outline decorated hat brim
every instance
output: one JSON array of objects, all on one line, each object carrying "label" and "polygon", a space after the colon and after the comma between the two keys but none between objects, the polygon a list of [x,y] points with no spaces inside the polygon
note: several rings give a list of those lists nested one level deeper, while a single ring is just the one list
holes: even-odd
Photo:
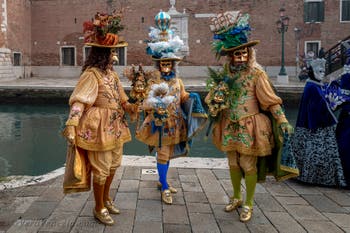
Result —
[{"label": "decorated hat brim", "polygon": [[247,47],[251,47],[256,45],[261,42],[258,40],[254,40],[249,42],[248,42],[235,47],[227,48],[226,48],[223,46],[220,51],[221,54],[227,54],[227,53]]},{"label": "decorated hat brim", "polygon": [[128,43],[126,42],[123,42],[119,43],[115,45],[103,45],[95,43],[85,43],[85,45],[90,46],[100,47],[109,48],[114,48],[123,47],[127,47],[128,45]]},{"label": "decorated hat brim", "polygon": [[180,61],[183,59],[179,58],[174,57],[176,58],[160,58],[152,57],[152,60],[157,61],[168,61],[166,60],[173,61]]}]

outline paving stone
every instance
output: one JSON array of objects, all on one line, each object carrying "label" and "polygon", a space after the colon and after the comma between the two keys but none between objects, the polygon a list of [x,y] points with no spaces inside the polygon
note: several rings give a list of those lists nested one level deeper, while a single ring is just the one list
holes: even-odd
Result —
[{"label": "paving stone", "polygon": [[228,169],[213,169],[212,171],[215,175],[218,180],[225,179],[230,179],[230,174]]},{"label": "paving stone", "polygon": [[256,186],[255,194],[256,194],[265,193],[263,194],[267,193],[268,193],[268,192],[264,186],[260,183],[257,183]]},{"label": "paving stone", "polygon": [[188,203],[187,206],[188,212],[191,213],[212,213],[212,211],[210,205],[207,203]]},{"label": "paving stone", "polygon": [[300,222],[307,232],[312,233],[339,233],[343,232],[342,230],[333,223],[329,221],[305,221],[301,220]]},{"label": "paving stone", "polygon": [[2,213],[0,216],[0,231],[5,231],[11,227],[17,220],[21,218],[21,214],[12,212],[8,212],[6,213]]},{"label": "paving stone", "polygon": [[183,193],[185,198],[186,203],[208,203],[208,200],[206,196],[203,192],[185,192]]},{"label": "paving stone", "polygon": [[183,194],[181,190],[179,191],[177,192],[179,193],[176,193],[172,194],[173,202],[174,205],[185,205],[185,202]]},{"label": "paving stone", "polygon": [[38,231],[44,222],[44,220],[27,220],[19,219],[5,232],[10,233],[34,233],[38,232]]},{"label": "paving stone", "polygon": [[95,206],[95,201],[87,201],[84,206],[81,212],[80,211],[80,216],[93,216],[93,209]]},{"label": "paving stone", "polygon": [[290,187],[297,193],[301,195],[304,194],[321,194],[321,193],[317,186],[310,186],[310,184],[302,183],[296,180],[291,179],[287,181],[286,180],[286,184]]},{"label": "paving stone", "polygon": [[116,223],[112,226],[110,226],[106,227],[104,233],[132,233],[133,231],[133,227],[135,216],[135,210],[122,210],[122,212],[118,215],[114,215],[112,216]]},{"label": "paving stone", "polygon": [[161,221],[150,221],[148,222],[135,222],[134,226],[133,233],[163,233],[163,225]]},{"label": "paving stone", "polygon": [[32,204],[26,211],[22,216],[22,219],[30,219],[34,220],[41,219],[47,219],[54,210],[58,204],[57,202],[40,202],[36,201],[32,203]]},{"label": "paving stone", "polygon": [[234,219],[219,219],[217,220],[220,230],[221,233],[230,233],[234,232],[243,233],[248,233],[250,232],[247,227],[245,223],[240,222],[238,218]]},{"label": "paving stone", "polygon": [[196,175],[196,171],[195,169],[187,168],[179,168],[177,169],[179,174],[184,175]]},{"label": "paving stone", "polygon": [[163,205],[163,223],[174,224],[189,224],[189,218],[188,220],[187,210],[185,205]]},{"label": "paving stone", "polygon": [[199,182],[182,182],[182,188],[184,192],[203,192],[202,188]]},{"label": "paving stone", "polygon": [[74,225],[76,220],[78,216],[78,213],[73,214],[72,212],[53,212],[51,216],[44,222],[42,226],[39,230],[41,231],[54,232],[70,232],[70,231]]},{"label": "paving stone", "polygon": [[54,187],[49,187],[42,193],[38,199],[38,201],[56,201],[58,202],[63,199],[64,195],[65,196],[62,189],[62,184],[61,187],[57,187],[53,186]]},{"label": "paving stone", "polygon": [[139,180],[127,180],[123,179],[125,180],[121,180],[120,185],[118,191],[121,192],[137,192],[139,187]]},{"label": "paving stone", "polygon": [[228,212],[224,211],[225,207],[225,205],[211,205],[211,207],[213,211],[215,218],[219,220],[239,220],[239,215],[237,210],[231,211],[233,212]]},{"label": "paving stone", "polygon": [[350,228],[350,216],[349,214],[335,213],[324,213],[324,215],[338,226],[342,227],[343,228]]},{"label": "paving stone", "polygon": [[121,179],[118,179],[114,178],[110,187],[110,189],[118,189],[120,184]]},{"label": "paving stone", "polygon": [[94,217],[78,217],[70,233],[103,233],[105,228],[106,227],[102,224],[97,222]]},{"label": "paving stone", "polygon": [[306,232],[300,224],[299,226],[299,223],[295,221],[293,217],[291,217],[288,213],[282,212],[276,212],[264,211],[265,216],[269,219],[274,226],[279,232],[288,233],[301,233]]},{"label": "paving stone", "polygon": [[205,192],[206,195],[208,199],[210,204],[225,204],[229,203],[229,198],[223,190],[218,190],[221,192]]},{"label": "paving stone", "polygon": [[142,222],[147,222],[151,221],[158,222],[162,222],[162,208],[161,203],[160,201],[148,200],[138,200],[136,212],[136,216],[135,223]]},{"label": "paving stone", "polygon": [[186,225],[182,224],[181,225],[177,224],[163,224],[164,228],[164,233],[191,233],[192,231],[191,232],[191,227],[190,225]]},{"label": "paving stone", "polygon": [[80,212],[83,208],[89,196],[89,193],[85,192],[81,192],[83,193],[75,193],[66,195],[58,205],[56,208],[57,211],[66,212]]},{"label": "paving stone", "polygon": [[284,183],[282,182],[273,181],[269,182],[266,182],[262,184],[272,195],[277,196],[298,196],[298,194],[292,189]]},{"label": "paving stone", "polygon": [[20,197],[36,196],[40,196],[48,187],[47,186],[31,185],[32,186],[27,186],[20,190],[22,191],[18,192],[17,196]]},{"label": "paving stone", "polygon": [[118,192],[115,199],[116,199],[116,204],[120,210],[134,210],[136,209],[138,194],[136,193],[128,193]]},{"label": "paving stone", "polygon": [[160,180],[159,179],[159,178],[158,174],[141,174],[141,180],[156,181]]},{"label": "paving stone", "polygon": [[141,180],[139,186],[141,188],[152,188],[157,189],[157,180]]},{"label": "paving stone", "polygon": [[282,206],[287,205],[308,205],[310,204],[301,197],[288,197],[282,196],[278,196],[274,198],[278,199],[277,200]]},{"label": "paving stone", "polygon": [[170,161],[170,165],[167,175],[167,179],[170,180],[175,180],[179,178],[179,174],[178,173],[177,168],[171,167],[171,163]]},{"label": "paving stone", "polygon": [[161,198],[161,194],[159,190],[154,188],[140,188],[139,190],[139,194],[138,199],[142,199],[155,200],[159,200]]},{"label": "paving stone", "polygon": [[[31,204],[39,198],[35,196],[30,196],[28,197],[15,197],[11,204],[8,205],[6,209],[4,209],[5,212],[10,211],[16,213],[23,213],[29,208]],[[3,210],[2,208],[1,212],[3,212]]]},{"label": "paving stone", "polygon": [[189,213],[189,216],[192,228],[192,232],[195,233],[220,233],[220,230],[213,215],[212,214],[196,213]]},{"label": "paving stone", "polygon": [[220,180],[220,183],[223,188],[228,195],[228,196],[232,196],[233,195],[233,191],[232,184],[231,180],[225,179],[224,180]]},{"label": "paving stone", "polygon": [[348,207],[350,207],[350,197],[347,193],[343,192],[337,192],[333,191],[335,192],[328,192],[324,194],[328,197],[328,198],[332,200],[341,206]]},{"label": "paving stone", "polygon": [[285,208],[286,208],[288,213],[289,213],[297,220],[306,220],[323,221],[327,219],[318,211],[313,207],[311,206],[290,205],[286,205]]},{"label": "paving stone", "polygon": [[179,175],[179,178],[181,182],[199,182],[197,176],[195,175]]},{"label": "paving stone", "polygon": [[334,202],[330,199],[323,195],[302,195],[303,198],[307,201],[315,208],[319,211],[321,212],[340,213],[349,213],[348,210],[345,209],[340,206],[336,203]]},{"label": "paving stone", "polygon": [[285,209],[278,203],[274,197],[269,194],[265,194],[261,193],[256,195],[255,196],[255,201],[261,210],[265,212],[267,211],[280,212],[285,212]]},{"label": "paving stone", "polygon": [[122,178],[122,179],[129,180],[139,180],[140,178],[141,172],[141,168],[139,167],[133,167],[129,166],[124,168],[124,172]]},{"label": "paving stone", "polygon": [[220,192],[224,193],[224,191],[220,183],[216,178],[215,175],[210,171],[212,170],[205,169],[207,170],[201,169],[197,169],[197,176],[200,182],[203,189],[206,193],[211,192],[215,192],[219,193]]}]

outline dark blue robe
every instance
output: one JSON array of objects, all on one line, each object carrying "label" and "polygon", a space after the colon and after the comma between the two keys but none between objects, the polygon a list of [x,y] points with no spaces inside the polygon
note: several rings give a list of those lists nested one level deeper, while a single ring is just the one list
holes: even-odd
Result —
[{"label": "dark blue robe", "polygon": [[294,134],[292,140],[292,147],[294,151],[295,157],[300,173],[298,179],[304,182],[315,184],[331,186],[346,186],[335,134],[336,125],[337,121],[336,117],[331,110],[322,90],[323,84],[319,82],[308,79],[306,83],[299,107],[299,111]]}]

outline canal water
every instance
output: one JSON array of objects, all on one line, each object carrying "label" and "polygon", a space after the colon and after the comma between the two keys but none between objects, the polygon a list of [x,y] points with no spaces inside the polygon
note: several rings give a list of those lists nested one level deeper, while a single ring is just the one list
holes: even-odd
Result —
[{"label": "canal water", "polygon": [[[34,176],[44,174],[63,166],[65,161],[66,147],[66,143],[61,133],[68,115],[68,104],[47,105],[29,104],[0,104],[0,177],[12,175],[29,175]],[[211,157],[222,158],[226,156],[212,145],[210,135],[206,140],[205,135],[206,127],[194,138],[192,150],[191,148],[190,156],[194,157]],[[147,146],[136,140],[125,144],[124,154],[129,155],[148,155],[148,151]],[[286,115],[292,125],[294,125],[297,114],[297,105],[285,103]],[[135,124],[130,124],[131,131],[134,132]]]}]

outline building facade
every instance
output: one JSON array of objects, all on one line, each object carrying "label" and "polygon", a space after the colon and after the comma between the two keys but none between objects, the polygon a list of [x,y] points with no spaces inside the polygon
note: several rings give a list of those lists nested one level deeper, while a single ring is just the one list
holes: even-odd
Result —
[{"label": "building facade", "polygon": [[82,28],[83,22],[91,19],[97,11],[102,12],[110,12],[114,9],[124,8],[124,18],[122,23],[126,26],[122,34],[129,43],[128,48],[121,50],[120,55],[123,65],[138,64],[151,65],[152,61],[145,52],[146,45],[143,41],[148,38],[148,26],[154,26],[154,17],[160,10],[167,11],[174,9],[188,18],[187,33],[188,52],[181,66],[213,66],[223,64],[224,58],[218,61],[211,50],[212,34],[209,28],[210,18],[214,14],[230,10],[239,10],[250,14],[251,38],[262,41],[256,46],[259,63],[265,67],[279,67],[281,62],[281,35],[277,30],[276,22],[279,18],[279,9],[284,6],[285,13],[289,18],[289,25],[285,37],[285,66],[294,67],[300,65],[298,59],[310,50],[316,53],[322,47],[326,50],[350,34],[350,0],[290,0],[286,1],[276,0],[181,0],[174,1],[160,0],[19,0],[0,0],[2,14],[0,15],[1,25],[0,43],[2,48],[9,49],[12,64],[15,68],[17,76],[36,75],[37,67],[55,67],[68,69],[78,69],[83,63],[90,48],[84,46]]}]

